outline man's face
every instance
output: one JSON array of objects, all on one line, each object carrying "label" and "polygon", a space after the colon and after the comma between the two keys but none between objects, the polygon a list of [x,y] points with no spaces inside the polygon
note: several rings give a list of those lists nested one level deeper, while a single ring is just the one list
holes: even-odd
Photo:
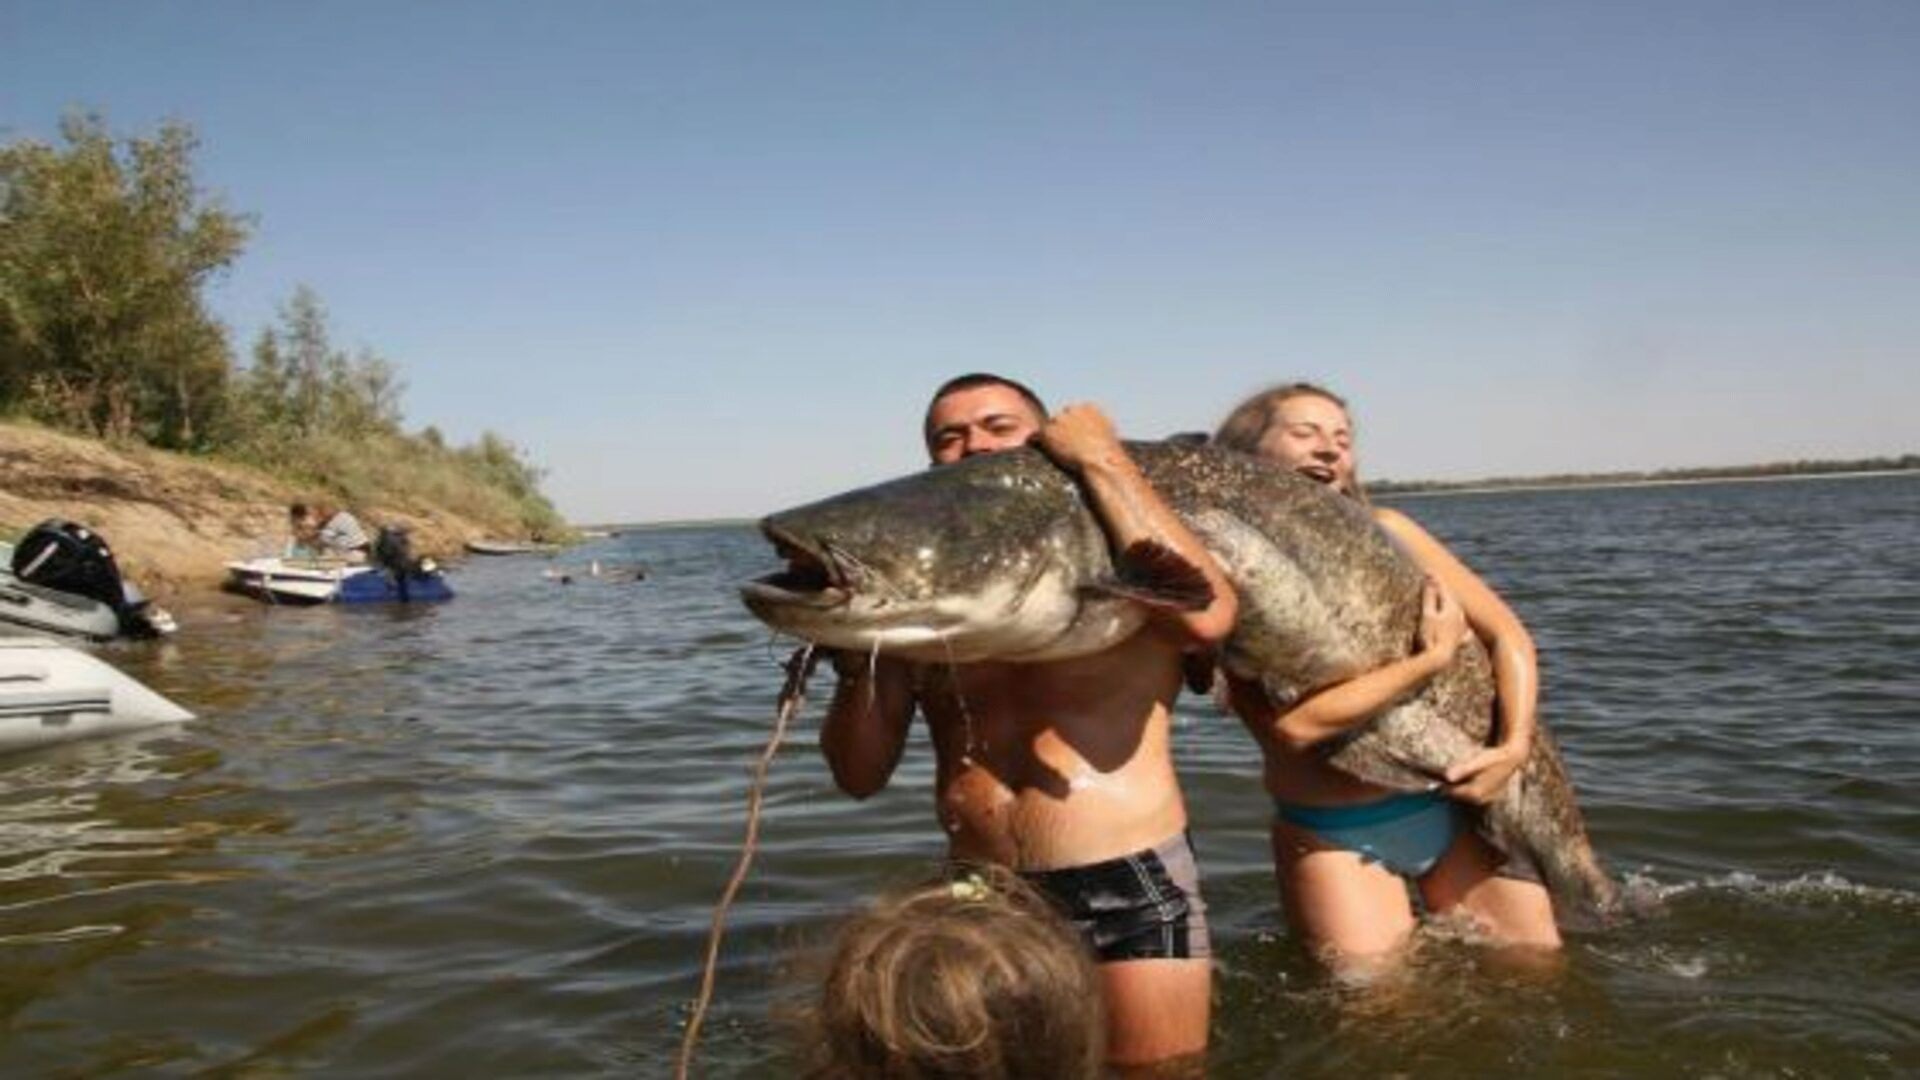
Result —
[{"label": "man's face", "polygon": [[954,391],[938,399],[930,409],[928,420],[928,449],[932,462],[937,465],[949,464],[977,454],[994,452],[1023,445],[1039,431],[1044,419],[1018,391],[1004,385],[988,384]]}]

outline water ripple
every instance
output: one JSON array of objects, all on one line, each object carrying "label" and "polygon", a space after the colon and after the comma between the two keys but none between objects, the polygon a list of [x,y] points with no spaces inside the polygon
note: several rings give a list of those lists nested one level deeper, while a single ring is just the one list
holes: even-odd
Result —
[{"label": "water ripple", "polygon": [[[716,898],[740,851],[750,765],[769,736],[782,649],[739,609],[732,586],[771,563],[750,529],[633,532],[561,558],[648,564],[646,582],[555,584],[543,559],[480,560],[458,570],[456,603],[423,611],[271,610],[224,599],[185,613],[188,632],[167,646],[113,647],[110,658],[201,713],[200,723],[156,737],[73,746],[0,760],[1,1073],[17,1076],[301,1072],[346,1075],[660,1075],[673,1056]],[[1597,843],[1648,910],[1622,926],[1574,936],[1558,973],[1513,971],[1442,923],[1423,934],[1406,980],[1361,990],[1326,980],[1285,931],[1272,883],[1256,754],[1237,722],[1198,700],[1180,704],[1175,738],[1219,949],[1216,1074],[1896,1076],[1914,1066],[1920,1011],[1920,810],[1920,745],[1912,736],[1920,671],[1920,483],[1910,479],[1507,494],[1407,501],[1406,508],[1486,574],[1536,630],[1545,669],[1544,714],[1565,745]],[[806,994],[809,956],[860,898],[929,873],[941,854],[930,794],[931,754],[918,727],[891,787],[863,803],[839,797],[816,753],[818,701],[798,719],[770,777],[755,868],[733,912],[702,1065],[712,1077],[790,1073],[789,1037],[773,1014]]]}]

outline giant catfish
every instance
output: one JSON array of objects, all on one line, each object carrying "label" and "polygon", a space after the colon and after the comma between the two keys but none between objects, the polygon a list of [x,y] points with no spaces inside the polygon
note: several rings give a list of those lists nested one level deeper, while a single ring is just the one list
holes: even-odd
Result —
[{"label": "giant catfish", "polygon": [[[774,628],[820,644],[941,664],[987,660],[1044,662],[1100,652],[1137,631],[1166,579],[1164,558],[1116,557],[1074,480],[1036,449],[1024,448],[964,460],[771,515],[760,526],[789,567],[742,587],[748,609]],[[1214,556],[1239,595],[1239,617],[1220,658],[1228,673],[1263,684],[1276,701],[1288,701],[1410,653],[1416,637],[1424,576],[1357,503],[1276,464],[1213,447],[1128,442],[1127,449],[1153,486]],[[1493,679],[1486,652],[1469,639],[1450,667],[1328,751],[1331,764],[1363,780],[1397,790],[1429,790],[1447,766],[1488,743],[1493,722]],[[1479,831],[1499,850],[1531,856],[1563,915],[1605,916],[1618,908],[1618,892],[1590,845],[1560,753],[1542,724],[1528,760],[1478,820]]]}]

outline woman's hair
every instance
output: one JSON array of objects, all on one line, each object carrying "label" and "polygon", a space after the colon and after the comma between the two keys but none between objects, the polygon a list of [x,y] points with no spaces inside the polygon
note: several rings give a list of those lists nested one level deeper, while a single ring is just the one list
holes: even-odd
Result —
[{"label": "woman's hair", "polygon": [[1071,1080],[1100,1076],[1105,1038],[1100,986],[1090,950],[1040,894],[1005,868],[968,867],[957,876],[884,897],[845,925],[833,946],[828,971],[807,1021],[816,1058],[811,1077],[907,1080],[977,1078]]},{"label": "woman's hair", "polygon": [[[1262,442],[1274,423],[1278,406],[1285,401],[1295,397],[1312,396],[1321,398],[1332,403],[1348,413],[1351,423],[1351,409],[1346,400],[1326,387],[1307,381],[1294,381],[1276,385],[1249,396],[1232,410],[1213,435],[1213,445],[1257,456]],[[1363,503],[1369,502],[1360,478],[1356,456],[1351,481],[1351,496]]]}]

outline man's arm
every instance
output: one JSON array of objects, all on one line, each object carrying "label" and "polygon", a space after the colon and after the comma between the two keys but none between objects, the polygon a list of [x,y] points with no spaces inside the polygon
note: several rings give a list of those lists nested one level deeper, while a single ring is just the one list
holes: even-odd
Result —
[{"label": "man's arm", "polygon": [[1057,412],[1043,427],[1035,443],[1056,462],[1079,479],[1118,557],[1141,545],[1156,546],[1173,552],[1204,576],[1213,596],[1205,607],[1194,610],[1156,609],[1156,622],[1176,633],[1186,648],[1210,648],[1228,637],[1237,614],[1237,595],[1208,552],[1153,489],[1118,440],[1110,421],[1095,405],[1077,404]]},{"label": "man's arm", "polygon": [[857,799],[865,799],[886,786],[902,755],[914,705],[911,668],[907,662],[883,657],[854,654],[836,650],[828,653],[839,680],[821,728],[820,746],[839,789]]}]

